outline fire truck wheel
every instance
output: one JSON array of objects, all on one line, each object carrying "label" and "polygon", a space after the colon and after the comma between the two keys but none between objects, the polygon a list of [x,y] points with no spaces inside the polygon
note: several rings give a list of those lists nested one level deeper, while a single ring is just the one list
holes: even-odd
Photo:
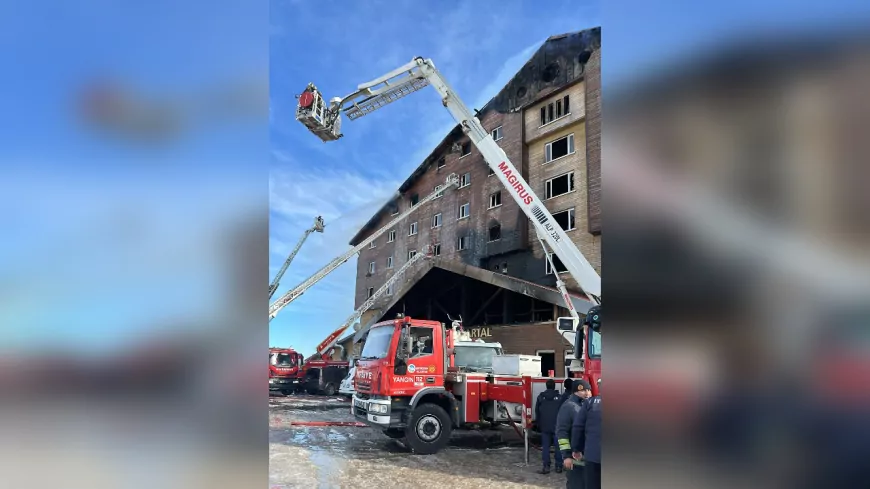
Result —
[{"label": "fire truck wheel", "polygon": [[413,410],[410,422],[405,431],[406,439],[413,452],[419,454],[432,454],[436,453],[447,445],[452,431],[451,421],[446,411],[438,405],[426,403],[419,405]]},{"label": "fire truck wheel", "polygon": [[402,429],[391,428],[382,431],[388,437],[394,439],[400,439],[405,437],[405,433]]},{"label": "fire truck wheel", "polygon": [[325,387],[324,392],[326,396],[334,396],[336,392],[336,389],[334,384],[332,383],[328,383]]}]

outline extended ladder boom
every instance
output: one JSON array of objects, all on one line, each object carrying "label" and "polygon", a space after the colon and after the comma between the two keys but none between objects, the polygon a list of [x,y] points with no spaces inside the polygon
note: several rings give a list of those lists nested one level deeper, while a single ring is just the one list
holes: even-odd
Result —
[{"label": "extended ladder boom", "polygon": [[409,209],[399,215],[377,231],[369,236],[347,252],[336,258],[303,282],[285,293],[270,305],[269,316],[271,320],[284,308],[308,289],[341,265],[384,233],[390,230],[396,225],[414,212],[423,205],[438,197],[448,187],[459,185],[459,180],[457,174],[450,174],[445,181],[445,185],[438,188]]},{"label": "extended ladder boom", "polygon": [[308,358],[306,362],[325,355],[330,349],[334,347],[340,336],[351,326],[382,296],[398,281],[405,272],[422,259],[431,257],[432,253],[431,246],[427,245],[422,252],[416,254],[393,274],[382,286],[357,309],[350,315],[342,325],[333,332],[321,343],[317,346],[315,354]]},{"label": "extended ladder boom", "polygon": [[323,100],[315,86],[310,83],[300,98],[300,105],[297,111],[297,118],[307,126],[324,141],[340,139],[340,112],[345,112],[351,120],[368,114],[431,83],[441,97],[443,105],[447,108],[480,152],[487,164],[530,220],[535,228],[562,262],[593,304],[600,303],[601,287],[599,275],[557,223],[542,202],[502,150],[442,76],[431,60],[418,57],[411,62],[377,79],[359,86],[357,91],[342,99],[333,99],[325,117],[315,119],[310,108],[313,100]]},{"label": "extended ladder boom", "polygon": [[269,287],[269,298],[271,299],[278,287],[280,280],[299,251],[307,238],[310,234],[316,231],[322,233],[325,225],[321,216],[315,217],[315,222],[313,226],[305,231],[303,235],[282,266],[276,275]]}]

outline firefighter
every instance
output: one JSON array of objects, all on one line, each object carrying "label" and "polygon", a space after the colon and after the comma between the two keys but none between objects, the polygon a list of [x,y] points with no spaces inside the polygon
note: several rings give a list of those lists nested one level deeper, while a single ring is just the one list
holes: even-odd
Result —
[{"label": "firefighter", "polygon": [[599,395],[590,398],[585,400],[581,409],[574,413],[571,432],[571,445],[574,451],[573,459],[585,461],[584,473],[585,489],[601,489],[601,409],[600,386],[599,381]]},{"label": "firefighter", "polygon": [[563,460],[563,466],[566,470],[567,488],[584,488],[583,467],[579,464],[574,464],[571,447],[572,431],[574,416],[582,407],[584,400],[591,392],[591,387],[585,380],[576,379],[572,382],[571,395],[561,406],[557,417],[556,430],[556,435]]},{"label": "firefighter", "polygon": [[563,385],[564,387],[563,392],[560,397],[560,405],[566,401],[573,393],[573,380],[570,378],[565,378]]},{"label": "firefighter", "polygon": [[563,463],[560,449],[556,443],[555,431],[556,421],[561,404],[559,392],[555,390],[555,381],[549,378],[546,382],[546,390],[540,393],[537,399],[535,408],[538,425],[541,434],[542,450],[542,469],[538,472],[541,474],[549,474],[550,470],[550,447],[555,445],[555,455],[554,453],[556,472],[562,473]]}]

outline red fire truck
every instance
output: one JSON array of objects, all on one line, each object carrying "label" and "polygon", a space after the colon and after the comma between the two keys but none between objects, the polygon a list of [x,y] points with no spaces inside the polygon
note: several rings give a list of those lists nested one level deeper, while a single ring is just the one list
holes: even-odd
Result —
[{"label": "red fire truck", "polygon": [[[458,365],[457,357],[470,354],[460,350],[464,342],[461,323],[455,320],[449,328],[440,322],[401,317],[377,324],[370,329],[356,369],[352,413],[361,421],[383,430],[387,436],[404,440],[415,453],[432,454],[446,446],[453,429],[472,428],[483,423],[496,424],[519,422],[524,428],[532,425],[536,394],[544,385],[546,378],[525,374],[521,371],[501,372],[498,363],[490,359],[491,367],[475,368],[471,365]],[[593,392],[597,394],[601,370],[600,355],[600,309],[591,310],[583,324],[589,333],[584,350],[584,376],[592,380]]]},{"label": "red fire truck", "polygon": [[269,388],[270,392],[276,391],[286,395],[295,392],[299,389],[299,373],[303,363],[303,355],[290,348],[283,348],[271,347],[269,350]]}]

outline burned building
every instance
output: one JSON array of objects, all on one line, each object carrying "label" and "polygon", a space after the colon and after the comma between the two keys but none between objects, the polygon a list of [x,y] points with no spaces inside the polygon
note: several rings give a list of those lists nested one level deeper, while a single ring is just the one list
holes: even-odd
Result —
[{"label": "burned building", "polygon": [[[444,321],[461,314],[466,328],[485,339],[501,342],[509,353],[542,354],[544,369],[563,375],[566,355],[570,358],[570,348],[553,327],[556,317],[568,314],[555,287],[555,277],[527,217],[494,175],[475,146],[457,124],[399,188],[398,197],[378,211],[350,241],[353,246],[445,183],[446,176],[455,172],[460,178],[460,185],[444,191],[443,195],[427,203],[359,254],[355,301],[357,307],[375,292],[402,264],[429,245],[435,256],[409,272],[362,319],[363,327],[398,313]],[[594,268],[600,273],[600,28],[550,37],[496,96],[478,111],[478,118]],[[575,282],[555,257],[556,271],[574,294],[576,308],[583,312],[590,306]],[[343,338],[347,351],[352,351],[353,336]]]}]

